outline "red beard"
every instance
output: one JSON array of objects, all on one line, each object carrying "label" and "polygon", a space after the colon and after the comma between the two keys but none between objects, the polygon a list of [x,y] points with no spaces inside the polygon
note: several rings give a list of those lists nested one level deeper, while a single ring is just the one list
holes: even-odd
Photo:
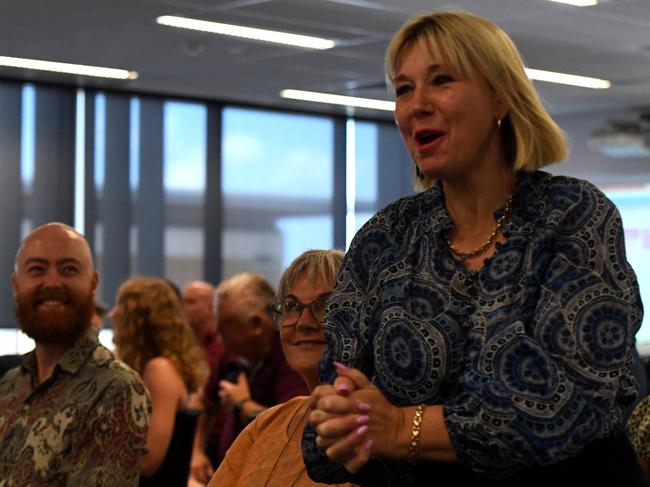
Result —
[{"label": "red beard", "polygon": [[[39,290],[30,296],[20,296],[20,292],[16,297],[16,315],[22,331],[38,343],[71,345],[86,332],[91,325],[91,319],[94,308],[93,294],[89,292],[87,299],[80,301],[76,301],[65,288],[60,290]],[[38,307],[41,302],[48,299],[64,301],[65,305],[62,309],[42,309]]]}]

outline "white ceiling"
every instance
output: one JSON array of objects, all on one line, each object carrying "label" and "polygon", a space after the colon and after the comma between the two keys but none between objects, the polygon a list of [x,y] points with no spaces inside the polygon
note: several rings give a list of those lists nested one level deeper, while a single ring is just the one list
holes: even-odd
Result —
[{"label": "white ceiling", "polygon": [[[24,57],[116,67],[140,72],[137,81],[109,81],[0,68],[0,78],[37,80],[131,91],[342,113],[343,109],[283,100],[277,95],[281,89],[291,88],[388,99],[383,83],[383,53],[390,37],[406,19],[415,14],[439,8],[462,8],[489,18],[509,33],[520,49],[529,67],[609,79],[614,84],[610,90],[594,90],[535,82],[552,113],[562,114],[650,108],[650,0],[602,0],[598,6],[579,9],[543,0],[458,0],[452,4],[437,1],[407,0],[0,0],[0,55]],[[283,47],[160,26],[154,20],[164,14],[192,17],[332,38],[340,42],[333,50],[317,51]],[[357,110],[357,114],[390,119],[390,113]]]}]

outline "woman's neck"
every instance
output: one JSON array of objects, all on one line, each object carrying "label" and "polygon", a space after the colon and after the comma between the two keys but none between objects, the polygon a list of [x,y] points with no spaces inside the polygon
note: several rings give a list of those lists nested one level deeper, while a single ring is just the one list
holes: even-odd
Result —
[{"label": "woman's neck", "polygon": [[[443,187],[447,211],[454,225],[445,236],[450,252],[457,258],[462,260],[466,268],[473,271],[478,271],[483,267],[486,259],[492,257],[496,251],[496,242],[505,243],[505,238],[502,232],[502,226],[508,216],[511,205],[511,197],[516,181],[516,172],[512,170],[500,172],[495,172],[490,175],[483,175],[478,180],[476,177],[457,181],[443,180]],[[504,208],[504,212],[497,222],[494,213],[500,208]]]},{"label": "woman's neck", "polygon": [[453,180],[443,180],[443,188],[447,212],[454,224],[454,232],[456,239],[461,237],[472,239],[473,235],[479,241],[487,229],[492,229],[495,223],[494,212],[500,208],[504,207],[509,197],[512,193],[516,182],[516,172],[511,169],[506,169],[500,172],[493,172],[489,174],[478,174]]}]

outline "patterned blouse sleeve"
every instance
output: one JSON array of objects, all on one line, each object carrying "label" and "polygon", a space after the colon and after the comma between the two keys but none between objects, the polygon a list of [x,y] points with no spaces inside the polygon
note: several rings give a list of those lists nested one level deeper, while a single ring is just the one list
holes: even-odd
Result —
[{"label": "patterned blouse sleeve", "polygon": [[84,425],[76,452],[78,459],[75,464],[80,466],[69,476],[68,485],[73,486],[84,485],[94,487],[122,487],[137,486],[139,477],[139,461],[144,451],[151,410],[151,402],[144,384],[133,374],[123,375],[109,383],[98,402],[84,421]]},{"label": "patterned blouse sleeve", "polygon": [[591,441],[616,433],[623,428],[622,410],[636,396],[637,388],[631,366],[634,337],[641,323],[642,307],[636,278],[625,257],[623,229],[619,211],[601,192],[587,183],[582,182],[557,193],[544,212],[546,226],[537,233],[528,257],[533,261],[531,274],[526,276],[521,300],[509,316],[490,324],[496,331],[487,338],[480,351],[465,370],[461,393],[445,406],[445,421],[453,444],[461,459],[478,472],[491,477],[502,477],[529,466],[550,464],[576,455]]},{"label": "patterned blouse sleeve", "polygon": [[[394,244],[384,240],[390,236],[386,231],[376,231],[388,220],[385,216],[387,209],[378,213],[357,233],[346,255],[333,292],[329,300],[324,325],[328,346],[321,360],[319,371],[321,383],[332,383],[337,375],[332,362],[337,361],[359,369],[370,378],[373,374],[372,355],[363,332],[364,325],[360,322],[362,314],[359,308],[367,287],[372,284],[372,271],[375,261],[381,258],[381,253]],[[409,485],[408,469],[395,467],[395,463],[405,464],[405,462],[383,461],[372,461],[360,472],[355,475],[348,473],[341,465],[330,463],[326,455],[315,443],[316,433],[312,426],[306,425],[302,442],[303,456],[309,476],[314,480],[330,484],[351,482],[355,484],[376,486]]]}]

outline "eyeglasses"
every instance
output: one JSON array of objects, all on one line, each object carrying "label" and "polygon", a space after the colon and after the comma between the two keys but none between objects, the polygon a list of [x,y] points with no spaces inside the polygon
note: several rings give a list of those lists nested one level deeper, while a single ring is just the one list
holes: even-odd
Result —
[{"label": "eyeglasses", "polygon": [[313,318],[319,322],[323,321],[327,300],[331,293],[327,293],[320,296],[314,301],[310,303],[302,303],[294,298],[287,298],[281,302],[272,304],[272,308],[274,315],[282,326],[292,326],[297,323],[301,316],[304,309],[308,308]]}]

